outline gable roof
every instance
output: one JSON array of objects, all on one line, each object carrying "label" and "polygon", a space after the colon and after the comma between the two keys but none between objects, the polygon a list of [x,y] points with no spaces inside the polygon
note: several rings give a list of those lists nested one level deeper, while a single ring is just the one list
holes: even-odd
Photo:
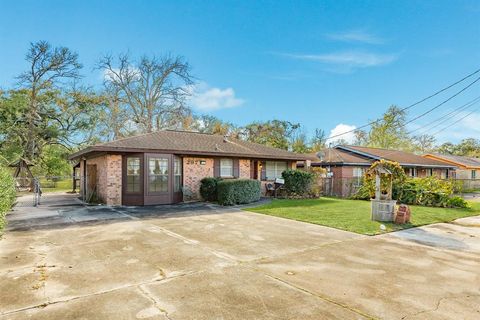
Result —
[{"label": "gable roof", "polygon": [[430,167],[453,168],[456,166],[432,159],[430,159],[410,153],[398,150],[375,148],[355,146],[345,146],[341,145],[331,149],[326,149],[325,154],[325,159],[316,163],[325,164],[332,164],[357,165],[368,164],[381,159],[399,162],[400,165],[408,167]]},{"label": "gable roof", "polygon": [[125,138],[88,147],[71,155],[68,159],[76,159],[91,153],[106,152],[158,152],[173,153],[185,155],[220,156],[228,156],[267,159],[298,160],[304,160],[309,158],[309,155],[299,154],[280,149],[228,137],[217,135],[186,131],[165,130],[152,133]]},{"label": "gable roof", "polygon": [[435,154],[424,154],[423,157],[437,160],[443,162],[455,165],[457,165],[466,169],[480,169],[480,159],[471,157],[451,155]]},{"label": "gable roof", "polygon": [[317,155],[322,163],[323,162],[333,164],[353,164],[366,165],[370,165],[372,161],[368,158],[360,156],[354,153],[350,152],[337,148],[329,148],[317,153]]}]

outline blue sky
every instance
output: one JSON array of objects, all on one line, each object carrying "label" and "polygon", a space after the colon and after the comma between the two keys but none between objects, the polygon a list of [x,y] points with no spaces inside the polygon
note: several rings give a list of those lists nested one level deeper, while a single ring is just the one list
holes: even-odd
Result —
[{"label": "blue sky", "polygon": [[[0,87],[6,88],[12,85],[13,77],[25,69],[24,55],[31,41],[46,40],[55,45],[66,46],[78,52],[82,63],[85,83],[100,86],[102,74],[93,68],[96,61],[105,53],[131,52],[132,56],[161,54],[168,52],[185,56],[193,67],[193,73],[199,80],[197,95],[191,102],[196,109],[240,125],[256,120],[279,119],[303,123],[309,135],[317,128],[337,132],[353,126],[358,126],[381,115],[390,104],[406,106],[457,80],[480,67],[480,2],[476,1],[116,1],[2,1],[0,5]],[[437,136],[439,141],[457,140],[471,136],[480,138],[480,112],[476,112]],[[480,94],[479,83],[450,103],[414,123],[409,129],[417,128]],[[411,118],[447,97],[448,93],[412,109]]]}]

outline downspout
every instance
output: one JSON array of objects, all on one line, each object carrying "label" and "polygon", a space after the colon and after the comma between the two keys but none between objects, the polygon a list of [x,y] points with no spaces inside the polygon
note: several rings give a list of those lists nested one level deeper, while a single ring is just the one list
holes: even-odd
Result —
[{"label": "downspout", "polygon": [[83,180],[82,196],[84,204],[86,201],[86,192],[87,184],[86,177],[87,171],[86,162],[87,162],[86,158],[82,158],[83,162]]}]

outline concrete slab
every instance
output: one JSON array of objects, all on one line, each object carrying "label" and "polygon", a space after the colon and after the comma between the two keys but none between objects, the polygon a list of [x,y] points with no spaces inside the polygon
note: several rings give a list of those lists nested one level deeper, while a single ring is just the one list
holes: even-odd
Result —
[{"label": "concrete slab", "polygon": [[[390,234],[387,237],[394,237],[437,248],[441,248],[453,250],[470,251],[480,253],[480,228],[473,227],[465,228],[469,221],[473,220],[466,220],[467,222],[457,222],[454,224],[435,224],[418,228],[407,229]],[[462,226],[456,223],[462,223]]]},{"label": "concrete slab", "polygon": [[[440,250],[400,239],[393,236],[375,237],[329,245],[318,249],[274,259],[265,259],[258,264],[258,268],[270,275],[296,286],[359,310],[380,319],[407,319],[423,313],[423,319],[435,318],[428,313],[436,310],[439,301],[468,297],[468,314],[480,312],[480,257],[477,253],[448,250]],[[445,306],[441,318],[458,319],[459,314],[465,319],[459,305],[452,300],[450,309]]]},{"label": "concrete slab", "polygon": [[0,241],[0,319],[55,319],[84,318],[107,319],[360,319],[368,318],[389,319],[477,319],[480,314],[480,257],[478,218],[461,219],[452,224],[439,224],[373,237],[363,236],[321,226],[198,203],[175,206],[147,207],[82,207],[72,198],[63,199],[56,196],[39,208],[17,208],[13,215],[9,215],[10,226]]},{"label": "concrete slab", "polygon": [[237,211],[227,212],[222,214],[193,216],[189,218],[189,223],[185,223],[185,219],[157,219],[151,223],[183,235],[189,239],[193,239],[214,250],[221,252],[238,261],[249,261],[268,256],[278,256],[318,247],[331,243],[362,238],[364,236],[331,228],[284,219],[248,212]]},{"label": "concrete slab", "polygon": [[139,288],[124,288],[113,291],[86,296],[67,299],[6,315],[0,317],[0,319],[22,320],[27,319],[45,320],[58,319],[98,319],[121,320],[137,319],[168,320],[165,312],[157,307],[150,297],[146,296]]},{"label": "concrete slab", "polygon": [[365,316],[335,303],[321,299],[289,285],[251,269],[237,266],[238,267],[228,267],[221,270],[213,270],[195,274],[188,277],[181,277],[167,281],[145,285],[147,289],[172,319],[302,319],[367,319]]}]

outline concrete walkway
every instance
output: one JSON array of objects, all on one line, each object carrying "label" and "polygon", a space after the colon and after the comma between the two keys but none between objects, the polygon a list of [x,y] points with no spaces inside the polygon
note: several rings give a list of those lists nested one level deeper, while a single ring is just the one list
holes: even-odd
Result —
[{"label": "concrete walkway", "polygon": [[[10,217],[9,229],[0,242],[0,319],[315,319],[478,319],[480,314],[480,217],[458,219],[454,224],[439,224],[373,237],[362,236],[330,228],[227,208],[198,204],[178,206],[134,208],[82,207],[74,199],[69,206],[56,206],[52,197],[50,220],[47,212],[40,218],[32,212],[17,210]],[[36,225],[22,218],[29,214],[41,224]],[[115,218],[105,218],[109,211]]]}]

